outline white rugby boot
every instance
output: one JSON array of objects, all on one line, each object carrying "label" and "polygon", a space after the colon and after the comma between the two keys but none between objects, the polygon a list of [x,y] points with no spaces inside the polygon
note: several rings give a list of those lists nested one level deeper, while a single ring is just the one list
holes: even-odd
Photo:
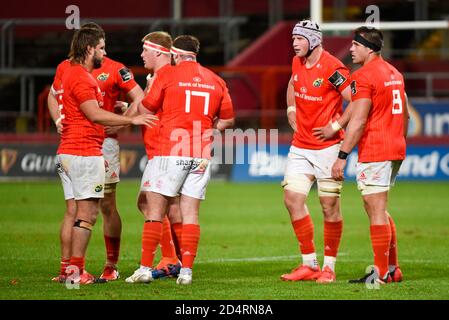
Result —
[{"label": "white rugby boot", "polygon": [[190,268],[181,268],[177,279],[177,284],[188,285],[192,283],[192,269]]},{"label": "white rugby boot", "polygon": [[152,281],[153,281],[152,274],[152,268],[143,266],[140,266],[132,275],[124,280],[128,283],[148,283]]}]

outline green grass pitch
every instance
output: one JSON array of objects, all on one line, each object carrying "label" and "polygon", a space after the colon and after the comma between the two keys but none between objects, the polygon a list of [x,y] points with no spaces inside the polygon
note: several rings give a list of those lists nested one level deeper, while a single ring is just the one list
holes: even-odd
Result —
[{"label": "green grass pitch", "polygon": [[[403,282],[383,286],[378,290],[369,290],[363,285],[348,284],[347,280],[362,275],[372,260],[368,220],[363,210],[361,199],[354,183],[346,183],[342,196],[342,206],[344,218],[344,231],[337,263],[337,283],[322,286],[312,282],[282,282],[279,276],[295,267],[301,261],[297,245],[283,201],[282,191],[279,184],[237,184],[214,182],[209,185],[206,201],[202,205],[200,214],[201,232],[199,251],[194,268],[194,283],[190,286],[178,286],[174,279],[158,280],[150,284],[129,285],[123,279],[130,275],[138,265],[141,247],[142,218],[135,205],[138,188],[138,181],[124,181],[118,185],[118,205],[123,221],[122,247],[119,265],[122,278],[115,282],[85,286],[77,290],[68,290],[65,285],[51,282],[59,267],[59,228],[64,208],[62,189],[58,181],[26,183],[0,183],[0,299],[258,299],[449,299],[449,183],[416,183],[399,181],[390,194],[389,210],[395,219],[398,230],[399,257],[405,278]],[[101,217],[95,227],[87,255],[87,270],[98,276],[101,272],[105,257]],[[315,241],[321,264],[323,249],[323,219],[319,207],[316,191],[312,191],[308,203],[315,225]]]}]

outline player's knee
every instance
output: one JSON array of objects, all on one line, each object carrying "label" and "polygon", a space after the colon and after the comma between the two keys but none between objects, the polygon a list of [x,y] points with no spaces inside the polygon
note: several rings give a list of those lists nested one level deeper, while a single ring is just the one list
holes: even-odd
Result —
[{"label": "player's knee", "polygon": [[77,210],[76,201],[73,199],[71,199],[66,201],[66,210],[65,215],[74,219],[75,219]]},{"label": "player's knee", "polygon": [[286,192],[284,195],[284,204],[288,211],[292,219],[296,220],[303,217],[304,216],[308,213],[304,203],[305,198],[294,193]]},{"label": "player's knee", "polygon": [[115,202],[109,201],[107,202],[101,202],[100,207],[102,208],[100,208],[103,215],[104,216],[108,216],[117,215],[118,213],[115,206]]},{"label": "player's knee", "polygon": [[373,215],[373,213],[375,213],[379,210],[376,210],[378,206],[377,207],[376,203],[371,200],[371,201],[365,197],[362,197],[363,199],[364,208],[366,212],[369,216]]},{"label": "player's knee", "polygon": [[286,176],[282,182],[281,181],[281,186],[286,190],[302,194],[306,196],[308,196],[308,195],[313,184],[313,180],[312,182],[305,174],[297,174],[299,175],[291,176]]},{"label": "player's knee", "polygon": [[317,180],[318,192],[319,197],[340,197],[342,186],[342,181],[336,181],[332,179],[322,178],[324,179],[319,179]]},{"label": "player's knee", "polygon": [[192,212],[193,213],[189,213],[185,214],[183,212],[182,219],[182,223],[185,224],[199,224],[199,218],[198,214],[196,214]]},{"label": "player's knee", "polygon": [[182,217],[180,209],[179,211],[179,206],[175,207],[176,206],[171,206],[169,211],[168,213],[168,217],[170,221],[171,224],[176,223],[182,222]]},{"label": "player's knee", "polygon": [[65,216],[70,219],[74,220],[76,217],[76,207],[67,207],[66,209]]},{"label": "player's knee", "polygon": [[147,202],[146,197],[144,194],[140,193],[137,202],[137,206],[140,212],[145,215],[145,214],[148,210],[148,206]]},{"label": "player's knee", "polygon": [[326,221],[330,221],[339,220],[341,215],[340,210],[339,199],[338,197],[334,197],[333,196],[332,201],[329,201],[321,202],[321,204],[323,215]]},{"label": "player's knee", "polygon": [[295,200],[291,194],[287,193],[285,193],[284,196],[284,204],[288,211],[291,211],[295,209]]}]

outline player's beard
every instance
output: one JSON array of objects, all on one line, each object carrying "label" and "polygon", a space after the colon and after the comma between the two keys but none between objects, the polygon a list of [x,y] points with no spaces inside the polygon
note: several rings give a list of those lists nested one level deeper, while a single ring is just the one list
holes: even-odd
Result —
[{"label": "player's beard", "polygon": [[93,68],[95,69],[99,69],[101,67],[103,60],[103,58],[100,58],[95,55],[97,54],[94,54],[93,59]]}]

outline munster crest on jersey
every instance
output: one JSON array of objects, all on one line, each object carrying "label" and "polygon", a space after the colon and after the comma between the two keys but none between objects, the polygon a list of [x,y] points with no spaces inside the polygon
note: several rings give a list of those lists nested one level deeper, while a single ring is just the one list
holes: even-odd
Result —
[{"label": "munster crest on jersey", "polygon": [[106,81],[108,79],[109,75],[109,73],[101,73],[101,74],[97,76],[97,79],[100,81]]},{"label": "munster crest on jersey", "polygon": [[323,78],[316,78],[318,79],[314,80],[313,85],[315,87],[320,87],[323,82]]}]

